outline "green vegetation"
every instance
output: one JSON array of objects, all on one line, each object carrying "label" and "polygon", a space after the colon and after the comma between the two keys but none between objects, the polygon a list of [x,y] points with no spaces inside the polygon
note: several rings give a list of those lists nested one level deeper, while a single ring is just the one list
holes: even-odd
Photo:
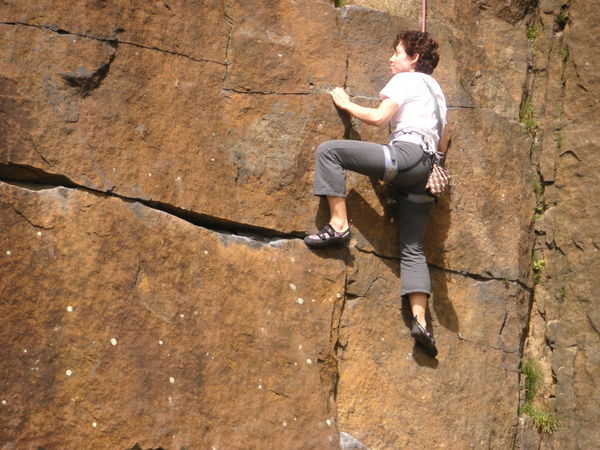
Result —
[{"label": "green vegetation", "polygon": [[545,265],[545,260],[543,259],[538,259],[535,253],[534,253],[532,257],[532,262],[533,272],[534,270],[533,278],[534,284],[538,284],[541,279],[541,272]]},{"label": "green vegetation", "polygon": [[335,7],[341,7],[345,6],[346,2],[346,0],[335,0]]},{"label": "green vegetation", "polygon": [[534,182],[533,185],[533,191],[538,195],[543,195],[544,193],[544,187],[542,183],[538,182]]},{"label": "green vegetation", "polygon": [[544,386],[543,381],[543,376],[538,364],[534,360],[529,360],[520,368],[520,373],[525,376],[525,400],[518,410],[520,414],[528,415],[531,419],[536,428],[545,433],[549,433],[558,429],[558,420],[553,412],[539,410],[533,405],[541,390]]},{"label": "green vegetation", "polygon": [[527,38],[531,41],[534,46],[535,44],[537,39],[538,33],[537,27],[536,26],[532,24],[533,25],[528,25],[526,29],[526,34]]},{"label": "green vegetation", "polygon": [[563,145],[562,139],[563,138],[559,135],[556,140],[556,146],[558,150],[561,150]]},{"label": "green vegetation", "polygon": [[560,49],[558,53],[563,62],[566,62],[569,56],[569,53],[568,48],[564,47]]},{"label": "green vegetation", "polygon": [[563,30],[568,22],[569,18],[567,14],[565,14],[565,11],[561,11],[556,17],[555,21],[557,26],[559,30]]},{"label": "green vegetation", "polygon": [[537,127],[534,116],[535,116],[533,105],[530,101],[527,101],[522,104],[520,114],[520,121],[524,126],[527,132],[531,135],[533,135]]}]

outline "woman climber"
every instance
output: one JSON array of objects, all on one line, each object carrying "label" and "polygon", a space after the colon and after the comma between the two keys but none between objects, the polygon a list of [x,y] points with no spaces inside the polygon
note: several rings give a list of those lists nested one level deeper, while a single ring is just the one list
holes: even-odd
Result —
[{"label": "woman climber", "polygon": [[408,296],[413,316],[411,334],[430,356],[437,356],[437,350],[433,336],[427,328],[425,313],[428,298],[431,293],[429,272],[423,249],[424,230],[434,199],[426,190],[427,179],[432,167],[434,155],[443,156],[447,145],[446,133],[441,131],[446,121],[446,104],[444,95],[438,83],[430,76],[439,62],[438,45],[426,32],[406,31],[397,35],[394,45],[394,52],[388,62],[393,76],[380,93],[381,102],[377,108],[364,107],[352,102],[343,88],[336,87],[330,93],[336,106],[365,123],[376,126],[390,125],[390,142],[385,145],[368,142],[348,140],[335,140],[322,143],[316,150],[316,164],[313,194],[327,197],[330,214],[329,223],[316,233],[305,238],[305,243],[313,248],[349,242],[351,234],[346,210],[345,169],[381,179],[390,184],[397,197],[399,220],[399,237],[401,253],[401,297]]}]

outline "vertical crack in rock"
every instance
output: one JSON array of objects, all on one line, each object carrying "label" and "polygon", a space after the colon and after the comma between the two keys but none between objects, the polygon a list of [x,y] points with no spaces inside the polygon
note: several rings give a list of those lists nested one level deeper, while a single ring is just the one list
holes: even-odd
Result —
[{"label": "vertical crack in rock", "polygon": [[224,20],[231,25],[227,36],[227,40],[225,48],[224,63],[224,73],[221,85],[222,91],[225,92],[229,91],[226,87],[226,82],[229,70],[230,62],[230,48],[233,31],[235,23],[234,19],[228,14],[227,10],[229,6],[228,2],[224,3],[223,8]]},{"label": "vertical crack in rock", "polygon": [[[545,280],[541,278],[547,269],[542,266],[551,254],[563,254],[562,250],[555,244],[553,239],[548,240],[546,236],[546,226],[539,224],[548,207],[545,189],[554,185],[556,176],[556,160],[562,155],[560,147],[563,114],[566,88],[565,80],[568,57],[568,50],[564,45],[562,31],[569,20],[568,15],[570,0],[560,7],[560,13],[554,17],[552,29],[544,26],[544,15],[549,11],[542,11],[538,2],[532,2],[531,14],[527,23],[527,31],[533,30],[533,38],[527,34],[531,42],[528,58],[529,62],[521,104],[520,120],[531,135],[530,158],[534,178],[533,182],[536,195],[536,209],[532,214],[531,266],[529,272],[533,278],[533,287],[529,292],[527,315],[520,341],[520,356],[525,359],[525,352],[544,355],[541,360],[550,361],[555,348],[548,341],[548,322],[543,329],[532,326],[537,314],[546,322],[545,297],[550,287]],[[548,103],[549,90],[552,86],[552,81],[558,81],[559,94],[551,97]],[[547,147],[548,136],[555,137],[556,147],[553,156]],[[553,71],[552,57],[560,56],[559,70]],[[518,403],[516,409],[519,416],[519,407],[523,402],[524,389],[519,389]],[[521,431],[517,435],[513,448],[518,448]],[[519,371],[518,385],[523,387],[523,376]],[[551,383],[557,384],[556,378],[553,374]],[[551,170],[548,163],[549,159],[553,160]],[[559,200],[555,199],[552,206],[557,206]],[[538,437],[538,445],[542,445],[542,438]],[[539,43],[541,33],[544,42]],[[554,391],[554,387],[548,387],[550,391]],[[537,262],[537,268],[532,268]]]},{"label": "vertical crack in rock", "polygon": [[337,392],[340,379],[339,362],[345,349],[345,345],[341,342],[340,335],[340,329],[342,325],[342,319],[347,299],[348,269],[348,263],[347,258],[349,254],[348,252],[345,259],[345,268],[344,291],[336,296],[332,310],[330,326],[330,334],[327,354],[318,360],[320,366],[322,382],[324,386],[328,386],[328,414],[332,417],[337,418]]}]

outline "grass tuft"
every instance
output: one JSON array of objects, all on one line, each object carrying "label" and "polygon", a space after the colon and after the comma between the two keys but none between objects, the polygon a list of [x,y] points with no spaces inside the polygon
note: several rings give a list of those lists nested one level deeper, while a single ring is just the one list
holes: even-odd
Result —
[{"label": "grass tuft", "polygon": [[538,395],[543,385],[543,375],[539,366],[534,360],[529,360],[520,368],[520,373],[525,376],[525,400],[519,409],[519,414],[523,414],[529,416],[533,423],[541,432],[548,433],[555,431],[558,427],[558,420],[554,412],[546,411],[541,411],[534,406],[534,401]]}]

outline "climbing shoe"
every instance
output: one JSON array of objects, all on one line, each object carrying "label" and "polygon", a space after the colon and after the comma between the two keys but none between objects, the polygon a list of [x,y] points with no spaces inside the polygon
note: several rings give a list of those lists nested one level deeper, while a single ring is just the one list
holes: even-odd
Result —
[{"label": "climbing shoe", "polygon": [[422,327],[415,316],[413,319],[413,323],[411,331],[411,335],[415,340],[430,356],[435,357],[438,353],[433,336],[429,331]]},{"label": "climbing shoe", "polygon": [[328,224],[315,234],[304,237],[304,241],[308,246],[315,247],[320,247],[344,244],[349,241],[351,234],[349,226],[346,230],[339,232],[336,231]]}]

